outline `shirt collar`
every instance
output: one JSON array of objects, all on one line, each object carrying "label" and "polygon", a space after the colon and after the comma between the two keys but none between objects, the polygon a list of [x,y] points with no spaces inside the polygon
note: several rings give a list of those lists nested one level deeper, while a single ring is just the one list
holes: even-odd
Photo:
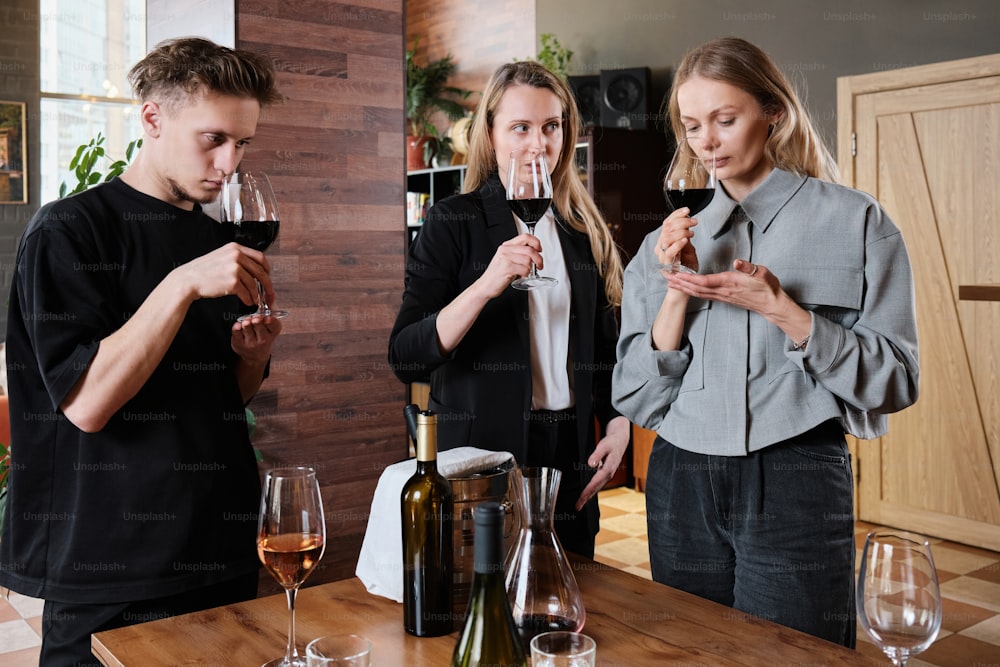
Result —
[{"label": "shirt collar", "polygon": [[738,202],[729,197],[723,187],[718,187],[712,201],[703,213],[707,229],[713,238],[725,231],[727,221],[735,208],[740,205],[757,229],[764,233],[782,208],[803,185],[809,177],[780,169],[774,168],[761,183],[750,192],[743,200]]}]

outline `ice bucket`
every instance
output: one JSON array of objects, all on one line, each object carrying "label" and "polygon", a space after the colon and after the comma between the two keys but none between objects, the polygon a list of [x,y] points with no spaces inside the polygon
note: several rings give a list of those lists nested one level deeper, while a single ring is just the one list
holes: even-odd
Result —
[{"label": "ice bucket", "polygon": [[453,522],[454,576],[454,588],[453,607],[457,628],[465,619],[473,577],[474,555],[474,509],[477,504],[487,501],[497,501],[504,507],[507,517],[504,529],[505,554],[511,549],[517,538],[520,528],[519,513],[516,508],[516,490],[511,482],[515,464],[512,459],[503,464],[467,475],[448,478],[453,489],[455,514]]}]

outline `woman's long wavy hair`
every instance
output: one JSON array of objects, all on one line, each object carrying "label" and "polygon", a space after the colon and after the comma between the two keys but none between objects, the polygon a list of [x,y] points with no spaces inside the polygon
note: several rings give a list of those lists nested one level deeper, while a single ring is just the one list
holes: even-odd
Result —
[{"label": "woman's long wavy hair", "polygon": [[707,42],[691,50],[685,55],[676,72],[668,101],[668,117],[678,148],[685,145],[685,129],[680,117],[677,99],[678,88],[692,77],[701,77],[730,84],[752,95],[766,114],[783,113],[772,129],[765,145],[765,157],[776,167],[796,173],[835,182],[840,178],[837,164],[823,142],[788,79],[767,54],[756,46],[740,38],[724,37]]},{"label": "woman's long wavy hair", "polygon": [[475,114],[470,134],[469,163],[464,188],[466,192],[475,191],[497,171],[497,160],[491,136],[496,111],[506,90],[511,86],[523,85],[550,90],[559,99],[563,112],[563,142],[558,161],[552,173],[553,201],[562,218],[573,228],[587,235],[599,274],[603,278],[605,294],[611,307],[621,304],[623,267],[619,251],[601,214],[579,177],[574,160],[575,146],[580,127],[580,117],[572,92],[564,81],[534,60],[503,64],[491,76]]}]

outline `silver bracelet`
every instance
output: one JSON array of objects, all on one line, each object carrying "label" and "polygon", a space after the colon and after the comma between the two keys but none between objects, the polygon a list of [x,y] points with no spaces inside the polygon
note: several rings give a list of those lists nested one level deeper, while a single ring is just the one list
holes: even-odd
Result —
[{"label": "silver bracelet", "polygon": [[810,335],[808,335],[797,343],[793,343],[792,350],[804,350],[810,339]]}]

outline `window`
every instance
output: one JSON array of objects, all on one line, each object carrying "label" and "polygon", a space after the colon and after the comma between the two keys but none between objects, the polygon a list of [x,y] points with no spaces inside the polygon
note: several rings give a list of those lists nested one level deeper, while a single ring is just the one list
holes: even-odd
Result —
[{"label": "window", "polygon": [[[137,107],[133,102],[127,78],[128,69],[146,53],[145,35],[146,31],[145,0],[40,0],[41,75],[40,184],[42,202],[57,198],[60,183],[67,182],[72,190],[77,180],[68,168],[76,149],[101,133],[106,139],[104,147],[112,159],[123,159],[128,144],[141,136]],[[96,168],[103,173],[106,169],[107,162]]]}]

